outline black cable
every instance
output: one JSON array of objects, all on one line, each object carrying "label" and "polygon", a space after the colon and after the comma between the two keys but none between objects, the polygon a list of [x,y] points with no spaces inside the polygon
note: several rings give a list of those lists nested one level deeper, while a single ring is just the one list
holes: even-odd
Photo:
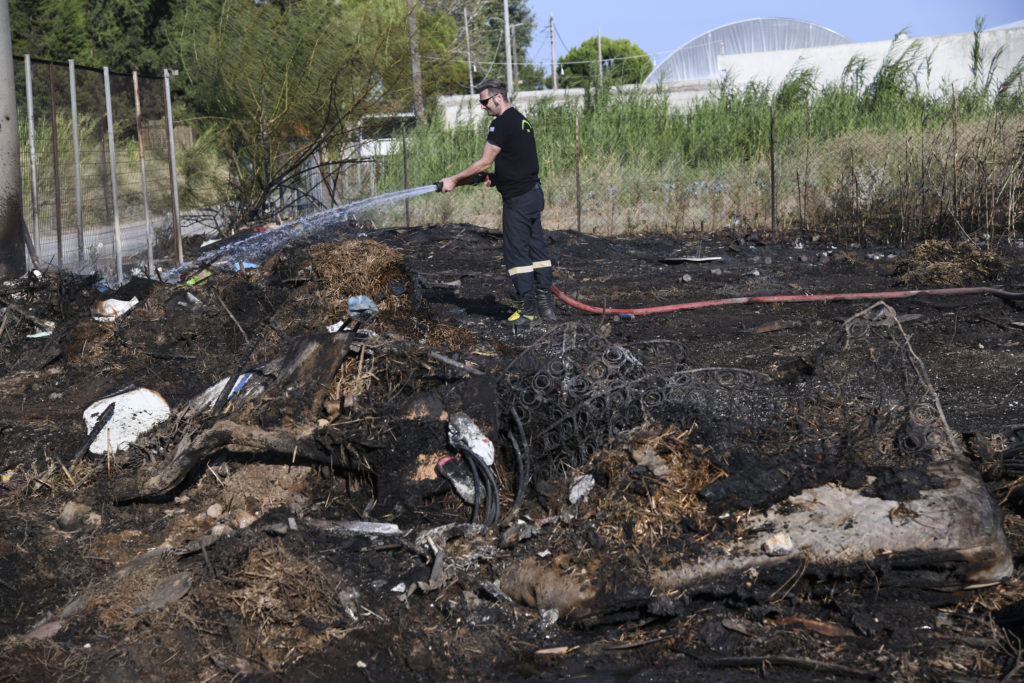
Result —
[{"label": "black cable", "polygon": [[487,527],[497,523],[500,513],[500,504],[497,484],[492,471],[472,451],[465,451],[464,455],[474,473],[474,478],[481,475],[484,484],[485,506],[483,522]]},{"label": "black cable", "polygon": [[491,519],[493,499],[491,484],[487,477],[487,469],[472,452],[466,452],[466,457],[471,466],[480,477],[482,484],[483,508],[482,523],[486,526],[492,524]]},{"label": "black cable", "polygon": [[523,468],[524,470],[522,488],[524,493],[528,486],[531,474],[531,456],[529,448],[529,443],[526,437],[525,429],[517,412],[513,411],[513,417],[518,429],[523,447]]},{"label": "black cable", "polygon": [[511,507],[506,517],[506,522],[513,517],[519,506],[525,493],[524,460],[523,455],[518,443],[513,435],[509,432],[508,437],[514,450],[516,458],[516,471],[517,481],[515,498]]},{"label": "black cable", "polygon": [[473,477],[474,487],[473,510],[472,510],[470,522],[475,524],[476,522],[480,505],[480,498],[481,492],[480,479],[474,463],[466,457],[465,459]]},{"label": "black cable", "polygon": [[486,525],[491,526],[498,523],[500,516],[500,495],[496,479],[493,470],[489,467],[483,467],[485,479],[489,484],[488,497],[489,516],[485,522]]}]

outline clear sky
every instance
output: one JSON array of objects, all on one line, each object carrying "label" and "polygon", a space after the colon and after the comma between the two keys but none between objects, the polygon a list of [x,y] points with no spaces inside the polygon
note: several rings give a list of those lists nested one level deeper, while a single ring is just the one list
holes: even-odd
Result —
[{"label": "clear sky", "polygon": [[888,40],[906,26],[911,38],[973,32],[977,16],[986,16],[985,27],[990,28],[1024,19],[1024,0],[725,0],[705,2],[684,2],[680,0],[527,0],[538,24],[528,55],[529,61],[550,64],[551,55],[549,17],[554,16],[556,57],[563,56],[568,50],[600,32],[603,37],[631,40],[659,63],[687,41],[709,30],[740,20],[767,17],[781,17],[809,21],[833,30],[856,42]]}]

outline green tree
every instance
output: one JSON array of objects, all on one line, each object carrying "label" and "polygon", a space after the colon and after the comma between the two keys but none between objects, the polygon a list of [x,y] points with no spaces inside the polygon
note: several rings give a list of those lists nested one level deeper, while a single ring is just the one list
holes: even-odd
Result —
[{"label": "green tree", "polygon": [[[208,136],[216,135],[231,165],[238,223],[262,218],[274,191],[289,185],[304,163],[314,154],[335,154],[366,113],[409,111],[411,100],[408,38],[405,0],[308,0],[254,5],[252,0],[192,0],[176,20],[182,69],[189,108],[198,115],[194,121]],[[434,35],[428,21],[427,35]]]},{"label": "green tree", "polygon": [[29,54],[36,58],[59,61],[70,59],[85,63],[89,60],[90,44],[87,29],[86,13],[81,0],[10,0],[9,5],[13,51],[15,55]]},{"label": "green tree", "polygon": [[167,49],[169,44],[166,26],[176,7],[185,5],[187,0],[106,0],[88,3],[87,18],[94,66],[109,66],[112,70],[125,72],[133,70],[158,74],[160,69],[175,66],[172,62],[173,54]]},{"label": "green tree", "polygon": [[[640,48],[626,39],[613,39],[601,37],[602,81],[607,85],[639,83],[652,71],[653,65],[649,56]],[[593,37],[568,51],[559,61],[560,73],[560,85],[567,87],[586,87],[595,85],[599,82],[598,48],[598,37]]]},{"label": "green tree", "polygon": [[109,66],[112,70],[125,72],[135,69],[145,72],[155,72],[172,65],[173,53],[167,53],[170,42],[165,28],[175,9],[184,5],[189,0],[109,0],[87,3],[82,0],[9,0],[14,54],[29,54],[37,58],[58,61],[73,59],[82,66]]},{"label": "green tree", "polygon": [[[473,67],[473,84],[489,77],[495,77],[506,80],[506,65],[504,11],[503,0],[421,0],[423,8],[434,14],[445,14],[453,19],[456,30],[453,41],[449,44],[448,57],[453,63],[457,81],[447,93],[464,93],[468,90],[467,45],[465,26],[468,20],[469,30],[470,55]],[[536,20],[526,0],[509,0],[509,23],[515,26],[515,52],[513,59],[517,67],[522,89],[531,89],[543,83],[542,70],[526,63],[528,50],[532,43],[536,27]]]},{"label": "green tree", "polygon": [[[426,3],[420,3],[417,12],[418,43],[422,72],[424,93],[429,109],[431,100],[442,94],[457,92],[465,81],[466,67],[453,59],[453,47],[464,34],[449,13],[433,11]],[[404,52],[398,56],[403,63],[391,73],[393,81],[387,84],[393,93],[402,95],[412,101],[410,54],[407,41],[400,49]],[[412,104],[405,104],[404,111],[412,111]]]}]

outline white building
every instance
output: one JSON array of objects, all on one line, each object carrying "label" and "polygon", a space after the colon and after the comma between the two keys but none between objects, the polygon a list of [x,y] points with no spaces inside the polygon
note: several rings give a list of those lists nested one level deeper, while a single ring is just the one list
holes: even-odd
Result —
[{"label": "white building", "polygon": [[[892,41],[853,43],[837,32],[808,22],[790,19],[767,18],[741,21],[712,30],[684,44],[658,65],[641,86],[627,86],[662,90],[674,106],[684,108],[718,88],[727,75],[738,88],[750,82],[781,83],[793,70],[814,69],[819,85],[839,80],[853,58],[862,58],[867,64],[862,76],[869,83],[886,58],[895,59],[909,49],[917,50],[916,77],[921,90],[937,95],[950,86],[962,88],[972,82],[972,52],[976,34],[966,33],[911,39],[902,36]],[[1024,58],[1024,20],[980,32],[980,42],[983,65],[982,82],[991,68],[993,86],[998,86]],[[439,98],[448,124],[478,120],[485,115],[475,95],[458,95]],[[583,98],[583,88],[517,92],[513,98],[518,109],[529,111],[531,103],[543,98],[559,100]]]}]

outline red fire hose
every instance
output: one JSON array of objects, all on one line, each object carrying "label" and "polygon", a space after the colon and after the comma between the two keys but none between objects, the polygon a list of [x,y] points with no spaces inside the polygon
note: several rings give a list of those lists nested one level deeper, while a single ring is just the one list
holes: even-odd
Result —
[{"label": "red fire hose", "polygon": [[692,302],[642,308],[603,308],[582,303],[570,297],[552,285],[551,290],[557,297],[570,306],[587,312],[599,314],[616,314],[645,315],[728,305],[754,303],[776,303],[849,300],[906,298],[924,295],[955,295],[990,294],[1005,300],[1024,300],[1024,293],[1014,293],[992,287],[976,287],[853,293],[753,296]]}]

